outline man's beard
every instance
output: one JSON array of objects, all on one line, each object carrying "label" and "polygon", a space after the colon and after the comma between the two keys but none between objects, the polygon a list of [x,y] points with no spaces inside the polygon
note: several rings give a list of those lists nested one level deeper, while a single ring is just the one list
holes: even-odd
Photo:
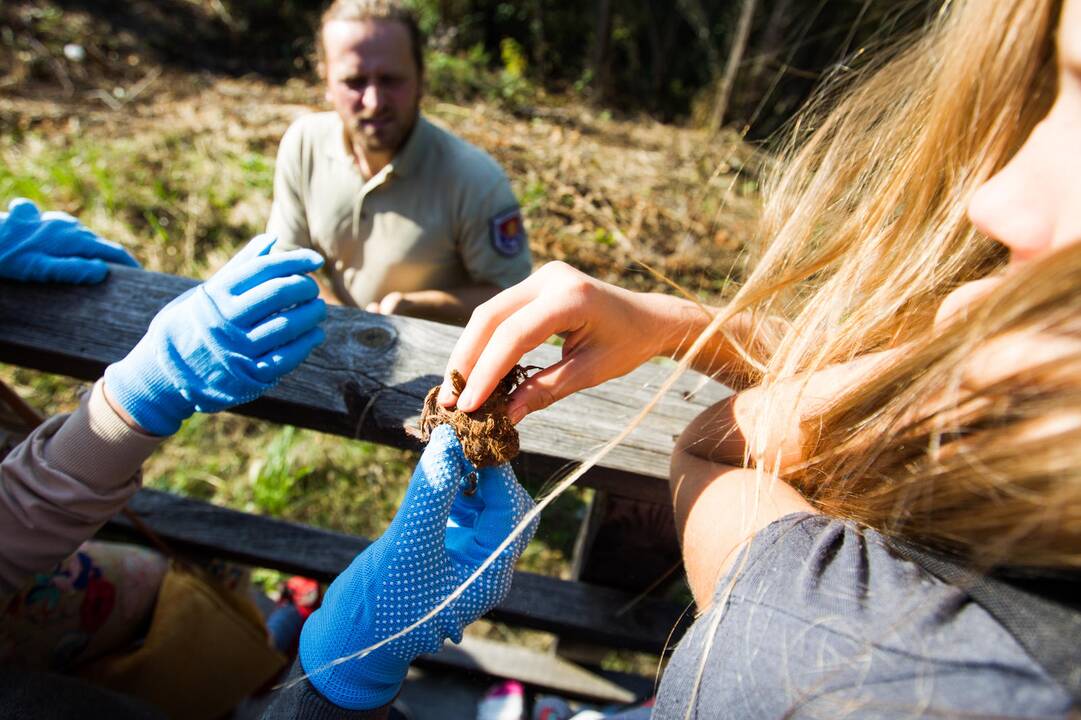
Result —
[{"label": "man's beard", "polygon": [[367,120],[356,120],[354,125],[349,132],[351,144],[355,147],[360,147],[367,153],[392,155],[398,152],[408,139],[419,117],[419,111],[415,111],[407,119],[401,120],[393,116],[388,118],[382,127],[370,128],[366,126]]}]

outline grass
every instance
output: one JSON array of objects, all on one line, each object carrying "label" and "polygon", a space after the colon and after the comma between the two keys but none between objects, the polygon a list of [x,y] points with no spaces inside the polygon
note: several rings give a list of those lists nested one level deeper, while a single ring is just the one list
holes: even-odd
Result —
[{"label": "grass", "polygon": [[128,247],[148,269],[185,275],[202,276],[258,231],[268,211],[273,182],[272,159],[252,152],[240,143],[184,140],[174,135],[108,138],[60,138],[35,132],[0,139],[0,198],[28,197],[44,208],[65,208],[96,231]]}]

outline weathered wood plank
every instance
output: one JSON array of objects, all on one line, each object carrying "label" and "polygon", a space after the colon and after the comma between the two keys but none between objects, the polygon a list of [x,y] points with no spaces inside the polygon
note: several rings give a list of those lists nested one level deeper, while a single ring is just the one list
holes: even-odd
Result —
[{"label": "weathered wood plank", "polygon": [[437,653],[420,656],[414,663],[422,666],[427,663],[452,667],[470,672],[480,672],[490,676],[518,680],[536,691],[554,692],[566,698],[605,703],[629,704],[637,699],[635,693],[603,677],[556,656],[503,643],[465,636],[460,644],[446,643]]},{"label": "weathered wood plank", "polygon": [[[236,410],[245,415],[399,447],[416,447],[402,428],[417,419],[426,390],[438,383],[459,328],[419,320],[372,315],[355,309],[331,307],[325,327],[329,339],[307,361],[262,399]],[[195,283],[190,279],[118,267],[103,285],[86,287],[0,282],[0,361],[90,380],[98,377],[107,364],[124,356],[141,336],[158,308]],[[551,477],[571,462],[585,459],[629,423],[670,371],[649,363],[632,374],[578,394],[526,419],[520,426],[523,453],[515,468],[525,477]],[[666,504],[668,459],[674,439],[692,417],[725,394],[724,388],[690,372],[635,432],[581,480],[585,484],[625,496]],[[556,360],[560,350],[546,345],[528,356],[524,362],[544,366]]]},{"label": "weathered wood plank", "polygon": [[[329,581],[336,577],[370,541],[357,537],[224,508],[158,491],[143,489],[128,504],[148,526],[176,551],[221,558]],[[668,640],[671,630],[684,621],[682,608],[668,602],[647,598],[624,610],[634,597],[626,592],[524,572],[516,573],[509,595],[490,615],[493,619],[608,646],[660,653]],[[117,516],[103,530],[104,537],[148,544],[148,540],[122,514]]]}]

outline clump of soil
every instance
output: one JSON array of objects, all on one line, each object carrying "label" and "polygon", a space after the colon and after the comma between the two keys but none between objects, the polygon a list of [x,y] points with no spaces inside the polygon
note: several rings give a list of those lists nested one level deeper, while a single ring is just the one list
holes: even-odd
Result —
[{"label": "clump of soil", "polygon": [[[437,403],[440,386],[433,387],[426,396],[420,422],[420,440],[427,442],[432,431],[440,425],[448,424],[453,427],[462,445],[465,456],[478,468],[498,465],[512,460],[519,453],[519,437],[517,431],[507,415],[509,396],[518,385],[528,377],[527,371],[540,368],[515,366],[501,381],[486,401],[477,410],[467,413],[456,409],[446,409]],[[455,392],[460,394],[467,382],[458,370],[451,370],[450,377]]]}]

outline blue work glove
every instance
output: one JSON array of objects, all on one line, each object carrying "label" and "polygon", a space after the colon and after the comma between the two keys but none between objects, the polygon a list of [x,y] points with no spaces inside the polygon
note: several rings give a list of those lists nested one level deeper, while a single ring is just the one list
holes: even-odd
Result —
[{"label": "blue work glove", "polygon": [[[488,557],[533,506],[531,498],[517,482],[508,464],[477,470],[464,456],[461,444],[449,425],[436,428],[419,462],[399,511],[385,533],[362,553],[330,586],[319,609],[308,618],[301,633],[299,658],[310,683],[333,704],[352,710],[378,708],[393,701],[414,657],[439,650],[447,637],[459,643],[464,628],[498,603],[509,591],[515,562],[533,535],[535,522],[505,550],[464,593],[433,618],[407,634],[362,657],[329,667],[329,663],[367,648],[418,621],[456,589]],[[470,497],[461,493],[471,472],[477,472],[477,492]]]},{"label": "blue work glove", "polygon": [[19,198],[11,201],[8,213],[0,213],[0,277],[19,281],[94,284],[103,281],[109,272],[107,263],[139,267],[137,261],[118,245],[98,236],[69,215],[59,212],[40,213],[34,203],[27,199]]},{"label": "blue work glove", "polygon": [[111,397],[147,432],[162,436],[173,434],[194,411],[213,412],[257,399],[281,377],[296,368],[325,337],[320,325],[327,311],[314,280],[306,275],[322,265],[322,257],[312,250],[297,250],[268,256],[276,238],[260,234],[207,281],[176,298],[156,315],[143,338],[125,358],[107,367],[104,381]]}]

